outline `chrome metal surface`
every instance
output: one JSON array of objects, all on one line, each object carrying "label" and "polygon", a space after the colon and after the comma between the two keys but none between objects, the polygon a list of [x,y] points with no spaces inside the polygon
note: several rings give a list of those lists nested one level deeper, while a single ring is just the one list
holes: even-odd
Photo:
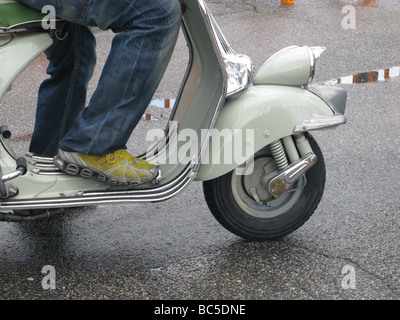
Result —
[{"label": "chrome metal surface", "polygon": [[248,56],[236,53],[229,44],[204,1],[200,0],[199,2],[210,22],[210,25],[214,40],[225,68],[227,83],[227,97],[243,90],[252,84],[252,76],[254,72],[254,67],[251,60]]},{"label": "chrome metal surface", "polygon": [[24,174],[24,169],[20,168],[19,168],[18,169],[10,173],[3,175],[0,179],[3,182],[5,182],[16,178]]},{"label": "chrome metal surface", "polygon": [[321,116],[313,114],[311,119],[307,120],[305,120],[299,125],[298,125],[294,128],[294,132],[296,133],[322,129],[326,128],[335,127],[339,125],[345,124],[347,121],[346,117],[343,115],[325,116]]},{"label": "chrome metal surface", "polygon": [[[286,191],[292,185],[312,167],[316,163],[317,159],[315,154],[312,153],[302,158],[298,161],[288,166],[287,168],[276,175],[269,180],[267,188],[274,197],[278,196]],[[276,184],[279,183],[279,188],[277,189],[274,183]],[[274,191],[279,190],[279,192]]]},{"label": "chrome metal surface", "polygon": [[176,179],[165,185],[149,189],[141,190],[127,189],[93,192],[77,192],[76,196],[68,197],[46,198],[37,198],[25,200],[19,200],[15,199],[11,201],[6,201],[0,202],[0,209],[14,210],[23,209],[48,208],[57,208],[106,204],[127,203],[157,202],[166,200],[171,198],[184,189],[194,178],[193,171],[193,164],[189,164],[186,168]]},{"label": "chrome metal surface", "polygon": [[316,63],[318,59],[321,55],[326,49],[326,47],[317,46],[311,47],[306,46],[305,48],[308,50],[310,57],[310,74],[308,82],[309,84],[313,79],[315,74],[316,68]]},{"label": "chrome metal surface", "polygon": [[44,157],[36,156],[30,153],[28,153],[24,156],[26,156],[28,164],[33,167],[29,170],[35,174],[44,175],[60,175],[65,174],[64,172],[54,165],[53,158],[49,157]]}]

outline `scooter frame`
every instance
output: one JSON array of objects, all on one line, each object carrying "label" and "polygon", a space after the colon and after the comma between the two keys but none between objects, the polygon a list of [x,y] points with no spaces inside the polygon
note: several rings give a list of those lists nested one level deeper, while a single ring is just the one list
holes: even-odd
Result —
[{"label": "scooter frame", "polygon": [[[213,129],[221,130],[250,129],[254,130],[254,152],[281,138],[305,131],[332,128],[345,122],[343,104],[344,95],[340,92],[341,101],[337,102],[337,90],[333,93],[327,89],[319,88],[309,90],[303,86],[290,86],[283,84],[252,84],[248,82],[237,90],[229,92],[229,75],[227,71],[222,50],[227,50],[230,54],[235,55],[223,37],[208,8],[203,0],[185,0],[182,27],[189,49],[189,64],[169,122],[177,123],[176,128],[166,128],[165,140],[159,142],[143,158],[150,154],[154,156],[146,159],[157,163],[158,158],[168,159],[164,164],[160,164],[160,175],[155,182],[128,188],[110,186],[95,180],[65,174],[56,168],[50,158],[37,157],[31,154],[25,156],[27,163],[26,174],[23,166],[4,137],[0,135],[0,164],[2,171],[1,180],[13,194],[11,198],[6,197],[0,201],[0,209],[13,210],[47,208],[58,208],[117,203],[155,202],[167,200],[182,191],[194,180],[202,181],[216,178],[234,169],[240,164],[223,162],[224,145],[218,154],[212,154],[210,143]],[[52,44],[52,38],[45,32],[40,33],[23,33],[14,37],[11,42],[0,48],[0,68],[2,72],[0,79],[0,98],[15,78],[39,55]],[[188,128],[195,130],[201,138],[201,130],[208,129],[207,133],[199,143],[197,156],[186,163],[171,163],[168,158],[172,148],[179,148],[184,142],[177,138],[178,144],[171,145],[168,140],[178,136],[181,131]],[[221,164],[202,163],[202,158],[221,156]],[[225,146],[232,144],[232,141],[225,141]]]}]

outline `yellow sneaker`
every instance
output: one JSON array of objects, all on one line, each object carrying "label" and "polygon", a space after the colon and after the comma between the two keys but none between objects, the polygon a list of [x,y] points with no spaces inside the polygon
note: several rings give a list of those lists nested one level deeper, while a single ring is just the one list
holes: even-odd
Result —
[{"label": "yellow sneaker", "polygon": [[68,152],[59,149],[58,153],[54,160],[55,165],[68,174],[79,175],[85,178],[97,177],[100,181],[108,183],[112,185],[121,185],[125,186],[131,184],[140,184],[154,180],[157,176],[158,172],[158,167],[141,159],[136,158],[129,154],[124,148],[117,151],[110,153],[105,156],[97,156],[80,153]]}]

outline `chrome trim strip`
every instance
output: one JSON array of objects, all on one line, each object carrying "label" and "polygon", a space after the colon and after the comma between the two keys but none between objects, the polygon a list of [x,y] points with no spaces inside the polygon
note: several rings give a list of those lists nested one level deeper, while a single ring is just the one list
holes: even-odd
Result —
[{"label": "chrome trim strip", "polygon": [[29,165],[34,166],[32,167],[34,168],[30,169],[30,172],[41,175],[61,175],[65,174],[65,173],[54,165],[53,158],[49,157],[46,157],[36,156],[30,153],[28,153],[24,156],[26,156]]},{"label": "chrome trim strip", "polygon": [[41,169],[34,168],[29,171],[35,174],[44,175],[65,175],[65,173],[59,169]]},{"label": "chrome trim strip", "polygon": [[307,84],[311,83],[314,77],[316,68],[316,59],[313,52],[310,47],[306,46],[305,47],[309,53],[310,61],[310,67],[309,78]]},{"label": "chrome trim strip", "polygon": [[310,68],[309,79],[307,83],[308,85],[313,79],[315,74],[316,68],[316,63],[319,58],[321,55],[326,49],[325,47],[320,46],[316,46],[308,47],[310,46],[305,46],[309,54],[310,58]]},{"label": "chrome trim strip", "polygon": [[347,120],[344,115],[325,116],[321,116],[314,114],[311,119],[302,121],[302,124],[296,126],[294,130],[295,133],[305,132],[307,131],[318,130],[326,128],[335,127],[339,125],[344,124],[348,121]]},{"label": "chrome trim strip", "polygon": [[30,153],[27,153],[26,156],[27,157],[32,159],[33,161],[38,162],[49,163],[53,163],[53,158],[51,157],[47,157],[37,156]]},{"label": "chrome trim strip", "polygon": [[55,168],[54,164],[41,162],[29,161],[29,164],[36,167],[45,168],[49,169],[50,168],[54,169]]},{"label": "chrome trim strip", "polygon": [[158,202],[170,199],[184,189],[194,178],[193,169],[193,165],[189,164],[186,168],[175,180],[163,186],[145,190],[118,190],[99,192],[79,192],[76,196],[70,197],[48,198],[39,198],[24,200],[13,199],[12,201],[6,201],[0,202],[0,209],[14,210],[21,209],[48,208],[56,208],[82,206],[105,204],[128,203]]}]

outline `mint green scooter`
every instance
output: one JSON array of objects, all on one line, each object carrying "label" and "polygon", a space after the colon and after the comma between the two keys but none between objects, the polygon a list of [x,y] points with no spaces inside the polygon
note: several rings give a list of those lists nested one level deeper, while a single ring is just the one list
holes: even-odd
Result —
[{"label": "mint green scooter", "polygon": [[[276,53],[255,73],[249,57],[235,53],[225,39],[204,0],[183,0],[182,4],[182,27],[190,53],[189,64],[167,127],[163,133],[141,158],[159,165],[159,175],[155,181],[141,185],[117,186],[79,175],[66,174],[55,166],[52,158],[40,157],[30,154],[17,158],[7,141],[11,133],[5,125],[0,127],[0,221],[28,221],[40,219],[61,212],[64,208],[91,205],[166,201],[181,192],[194,180],[203,181],[205,198],[213,215],[226,228],[237,235],[252,240],[268,240],[285,236],[300,227],[313,213],[322,197],[325,181],[325,167],[322,153],[309,131],[334,128],[345,123],[346,91],[335,87],[308,86],[314,77],[316,60],[325,48],[290,46]],[[54,19],[57,28],[48,30],[43,29],[44,15],[14,1],[0,0],[0,98],[14,80],[30,63],[52,44],[52,37],[63,37],[63,20]]]}]

